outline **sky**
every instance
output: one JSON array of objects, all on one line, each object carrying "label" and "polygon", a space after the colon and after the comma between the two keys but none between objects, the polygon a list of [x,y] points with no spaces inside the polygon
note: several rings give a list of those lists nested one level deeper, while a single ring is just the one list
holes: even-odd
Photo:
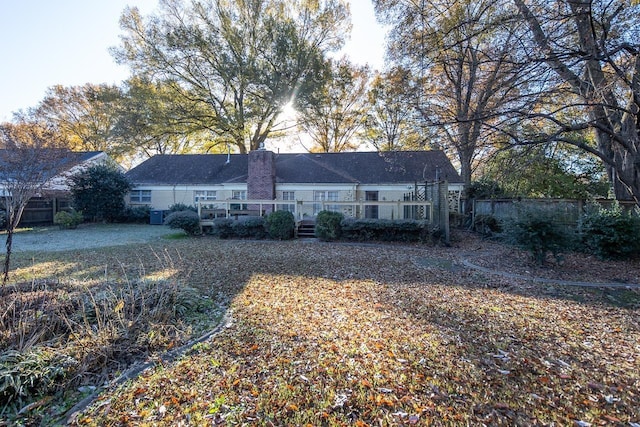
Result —
[{"label": "sky", "polygon": [[[60,84],[64,86],[78,86],[88,83],[99,83],[117,84],[129,77],[128,67],[116,65],[108,49],[118,45],[120,36],[119,17],[126,6],[137,6],[144,16],[152,12],[159,3],[155,0],[0,0],[0,53],[2,57],[0,64],[0,122],[11,121],[13,112],[35,106],[44,98],[47,88]],[[371,0],[350,0],[353,26],[351,37],[343,52],[357,64],[368,64],[374,69],[382,70],[384,53],[384,30],[376,23]]]}]

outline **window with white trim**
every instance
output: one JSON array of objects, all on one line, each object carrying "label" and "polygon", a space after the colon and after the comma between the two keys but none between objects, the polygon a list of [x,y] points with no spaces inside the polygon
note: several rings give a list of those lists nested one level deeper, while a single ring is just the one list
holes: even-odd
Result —
[{"label": "window with white trim", "polygon": [[[379,211],[379,205],[365,205],[365,218],[374,219],[378,219]],[[379,201],[379,195],[378,191],[365,191],[365,201]]]},{"label": "window with white trim", "polygon": [[[232,193],[232,199],[235,200],[246,200],[247,197],[246,190],[233,190]],[[229,209],[236,210],[246,210],[248,209],[247,204],[231,204]]]},{"label": "window with white trim", "polygon": [[[314,191],[314,202],[333,201],[339,201],[338,197],[339,191],[333,191],[329,190],[325,191],[324,190],[320,191]],[[322,209],[330,211],[339,212],[340,209],[338,205],[325,204],[323,209],[322,203],[314,203],[314,215],[317,215]]]},{"label": "window with white trim", "polygon": [[151,203],[151,190],[131,190],[130,193],[130,203]]},{"label": "window with white trim", "polygon": [[232,193],[232,199],[235,200],[246,200],[247,197],[246,190],[233,190]]},{"label": "window with white trim", "polygon": [[200,201],[212,201],[217,200],[217,198],[216,191],[212,190],[195,190],[194,193],[194,204],[196,204]]},{"label": "window with white trim", "polygon": [[[282,200],[285,201],[295,201],[295,192],[293,191],[283,191],[282,196]],[[291,203],[293,204],[285,204],[279,205],[279,209],[285,211],[292,212],[290,213],[295,213],[295,203]]]}]

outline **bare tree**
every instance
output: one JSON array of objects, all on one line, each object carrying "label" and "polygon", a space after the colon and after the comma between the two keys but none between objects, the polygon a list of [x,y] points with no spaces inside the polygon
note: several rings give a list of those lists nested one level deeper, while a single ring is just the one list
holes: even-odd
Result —
[{"label": "bare tree", "polygon": [[357,67],[344,58],[337,61],[330,61],[327,69],[328,77],[321,79],[325,82],[322,90],[317,92],[317,97],[304,109],[300,112],[299,127],[313,140],[312,152],[339,152],[355,150],[358,146],[358,138],[366,123],[366,112],[367,92],[370,75],[368,67]]},{"label": "bare tree", "polygon": [[7,123],[0,125],[0,185],[2,189],[6,212],[6,249],[3,273],[3,285],[7,282],[9,276],[10,260],[14,233],[22,217],[24,210],[30,199],[42,194],[48,182],[62,171],[65,163],[67,150],[56,144],[55,132],[32,123],[22,123],[15,124]]},{"label": "bare tree", "polygon": [[416,109],[411,107],[415,104],[415,90],[414,79],[410,71],[400,67],[396,67],[386,73],[375,75],[368,94],[368,104],[367,123],[364,137],[379,151],[414,150],[423,148],[429,144],[420,129]]},{"label": "bare tree", "polygon": [[531,84],[526,81],[532,77],[528,73],[533,65],[526,58],[524,47],[518,46],[523,25],[516,20],[517,12],[507,1],[435,0],[403,1],[397,0],[374,0],[378,17],[391,26],[389,50],[392,61],[412,71],[418,82],[419,90],[416,106],[421,115],[425,130],[434,145],[439,146],[458,162],[464,182],[468,187],[476,167],[492,150],[492,143],[501,129],[511,127],[508,111],[529,102],[525,89]]}]

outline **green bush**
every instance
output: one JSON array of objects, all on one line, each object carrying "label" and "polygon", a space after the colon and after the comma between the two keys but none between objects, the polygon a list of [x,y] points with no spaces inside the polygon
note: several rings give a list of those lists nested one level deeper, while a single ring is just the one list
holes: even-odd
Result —
[{"label": "green bush", "polygon": [[315,234],[320,240],[329,241],[340,239],[341,234],[341,223],[345,216],[342,213],[329,211],[320,211],[316,217]]},{"label": "green bush", "polygon": [[266,237],[265,221],[263,217],[253,216],[241,216],[236,220],[232,224],[233,235],[242,238],[249,238],[262,239]]},{"label": "green bush", "polygon": [[75,229],[80,224],[84,221],[84,217],[82,213],[74,210],[69,211],[61,211],[57,213],[54,217],[54,224],[59,225],[60,228],[65,229]]},{"label": "green bush", "polygon": [[534,261],[540,265],[544,264],[549,253],[553,254],[556,260],[561,260],[562,254],[569,251],[573,248],[575,234],[565,225],[558,224],[552,220],[551,213],[548,209],[540,208],[526,208],[519,211],[517,218],[513,218],[504,222],[502,236],[506,241],[522,248],[530,252]]},{"label": "green bush", "polygon": [[77,361],[68,356],[38,349],[26,351],[7,350],[0,353],[0,395],[0,408],[6,409],[11,406],[18,408],[23,406],[25,402],[31,401],[49,393],[54,389],[60,386],[66,376],[76,368]]},{"label": "green bush", "polygon": [[71,184],[70,188],[73,199],[73,205],[77,210],[81,211],[89,218],[95,221],[103,221],[112,222],[121,217],[125,209],[125,196],[132,187],[128,179],[115,164],[101,164],[91,166],[81,173],[71,177]]},{"label": "green bush", "polygon": [[191,205],[187,205],[182,203],[177,203],[172,205],[168,208],[169,212],[190,211],[197,212],[197,208]]},{"label": "green bush", "polygon": [[640,218],[637,214],[623,211],[618,204],[609,209],[605,209],[599,206],[589,206],[580,221],[580,234],[584,250],[603,259],[626,259],[640,252]]},{"label": "green bush", "polygon": [[213,224],[209,233],[210,234],[219,238],[224,239],[230,238],[234,236],[233,226],[234,220],[230,218],[217,218],[213,220]]},{"label": "green bush", "polygon": [[265,223],[268,235],[273,239],[284,240],[292,239],[294,237],[295,227],[295,219],[293,213],[286,211],[274,211],[266,217]]},{"label": "green bush", "polygon": [[119,222],[128,223],[133,223],[148,224],[150,221],[150,217],[151,207],[148,205],[140,205],[136,206],[127,206],[123,212]]},{"label": "green bush", "polygon": [[474,216],[473,223],[473,230],[483,235],[487,236],[491,236],[498,233],[502,232],[502,227],[498,219],[492,215],[483,214],[479,214]]},{"label": "green bush", "polygon": [[197,213],[191,210],[185,210],[183,211],[178,211],[171,213],[165,218],[164,223],[166,225],[173,229],[182,229],[189,235],[197,235],[201,233],[200,226],[200,220]]},{"label": "green bush", "polygon": [[434,236],[429,227],[429,223],[425,221],[409,220],[392,220],[370,219],[346,219],[341,222],[341,237],[346,240],[365,241],[371,240],[380,241],[425,242]]}]

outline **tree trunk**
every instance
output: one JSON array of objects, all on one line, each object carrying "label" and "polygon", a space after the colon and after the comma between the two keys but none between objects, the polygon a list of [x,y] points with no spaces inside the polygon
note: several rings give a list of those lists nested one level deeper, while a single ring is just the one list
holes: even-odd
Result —
[{"label": "tree trunk", "polygon": [[15,231],[20,221],[26,205],[27,202],[21,203],[17,206],[11,206],[10,202],[6,202],[8,218],[7,219],[7,238],[5,246],[6,248],[5,258],[3,268],[3,278],[2,282],[3,286],[8,282],[12,249],[13,238]]},{"label": "tree trunk", "polygon": [[10,260],[12,248],[12,242],[14,231],[13,227],[8,227],[7,231],[6,246],[5,258],[3,268],[3,278],[2,282],[3,286],[8,282],[9,276]]}]

